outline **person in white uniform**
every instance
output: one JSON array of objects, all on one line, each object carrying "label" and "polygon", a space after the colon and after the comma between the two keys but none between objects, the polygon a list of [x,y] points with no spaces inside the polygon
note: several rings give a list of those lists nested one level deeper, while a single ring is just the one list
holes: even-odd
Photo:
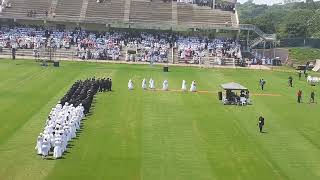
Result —
[{"label": "person in white uniform", "polygon": [[168,89],[168,82],[169,81],[165,80],[164,79],[163,84],[162,90],[167,91]]},{"label": "person in white uniform", "polygon": [[60,158],[62,155],[62,143],[60,138],[58,139],[57,137],[54,143],[55,147],[54,148],[53,157],[56,159]]},{"label": "person in white uniform", "polygon": [[133,84],[132,80],[130,79],[128,83],[128,88],[129,90],[133,90],[134,87]]},{"label": "person in white uniform", "polygon": [[155,89],[155,87],[154,80],[151,78],[150,77],[149,84],[149,88],[151,89]]},{"label": "person in white uniform", "polygon": [[37,139],[37,143],[35,149],[37,150],[37,154],[40,155],[42,154],[42,146],[43,138],[41,132]]},{"label": "person in white uniform", "polygon": [[42,144],[42,157],[45,158],[47,157],[50,149],[50,145],[49,141],[45,138]]},{"label": "person in white uniform", "polygon": [[190,88],[190,92],[196,92],[196,82],[194,81],[193,80]]},{"label": "person in white uniform", "polygon": [[184,81],[183,79],[182,84],[181,90],[183,91],[187,91],[187,87],[185,79]]},{"label": "person in white uniform", "polygon": [[144,91],[147,87],[146,80],[145,77],[142,82],[142,89],[144,89]]}]

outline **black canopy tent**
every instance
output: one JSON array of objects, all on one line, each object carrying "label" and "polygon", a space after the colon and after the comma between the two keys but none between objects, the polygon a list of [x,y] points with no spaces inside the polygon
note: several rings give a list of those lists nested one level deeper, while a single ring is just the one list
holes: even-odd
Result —
[{"label": "black canopy tent", "polygon": [[[232,82],[231,83],[221,84],[221,86],[226,92],[224,97],[222,99],[222,91],[219,95],[219,99],[225,104],[229,104],[240,105],[249,104],[250,100],[249,99],[249,93],[248,88],[245,87],[240,84]],[[240,95],[239,95],[233,91],[240,91]]]}]

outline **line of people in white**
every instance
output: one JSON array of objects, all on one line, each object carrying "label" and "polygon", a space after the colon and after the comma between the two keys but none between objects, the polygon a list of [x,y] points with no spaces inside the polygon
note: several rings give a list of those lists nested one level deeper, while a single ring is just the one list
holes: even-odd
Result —
[{"label": "line of people in white", "polygon": [[[149,87],[149,89],[154,90],[155,88],[155,83],[153,79],[151,77],[149,81],[149,86],[147,86],[147,80],[145,78],[142,80],[141,87],[143,90],[147,90],[148,88],[146,87]],[[169,84],[168,80],[164,80],[162,84],[162,90],[164,91],[168,91],[169,89]],[[195,92],[197,91],[196,82],[194,81],[192,81],[189,91],[191,92]],[[181,91],[187,91],[187,83],[184,79],[182,82],[181,89]],[[133,90],[134,88],[134,84],[132,80],[133,79],[129,79],[128,84],[128,88],[129,90]]]},{"label": "line of people in white", "polygon": [[35,149],[38,155],[42,155],[43,158],[46,158],[49,154],[49,153],[53,151],[53,158],[57,159],[58,158],[62,157],[63,153],[66,151],[68,143],[70,140],[76,137],[76,132],[80,129],[81,121],[84,116],[84,108],[81,104],[75,108],[72,104],[65,103],[65,105],[57,104],[51,111],[47,120],[46,121],[44,129],[42,133],[38,136],[36,144]]}]

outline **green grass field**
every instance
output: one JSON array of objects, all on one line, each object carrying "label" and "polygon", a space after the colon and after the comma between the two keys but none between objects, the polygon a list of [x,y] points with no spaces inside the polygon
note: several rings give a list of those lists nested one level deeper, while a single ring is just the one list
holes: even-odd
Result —
[{"label": "green grass field", "polygon": [[[276,180],[280,179],[313,180],[320,180],[320,110],[320,104],[310,104],[306,102],[312,89],[304,80],[298,81],[296,75],[285,72],[262,71],[258,70],[212,69],[204,69],[181,67],[170,67],[170,73],[162,73],[162,66],[126,65],[62,62],[61,68],[43,67],[32,61],[18,61],[0,60],[0,180],[36,180],[40,179],[63,180],[75,179],[80,180],[213,180]],[[74,81],[92,76],[101,77],[112,76],[114,93],[97,94],[93,114],[84,121],[83,129],[61,160],[42,160],[34,150],[36,138],[44,126],[44,122],[50,110],[67,91]],[[265,93],[281,94],[279,97],[267,96],[252,96],[253,105],[244,107],[232,106],[224,106],[218,101],[216,92],[220,90],[220,83],[238,82],[249,88],[251,93],[262,93],[258,88],[259,77],[267,80]],[[197,80],[198,90],[207,90],[211,93],[154,92],[141,90],[140,85],[143,77],[155,79],[156,86],[160,87],[164,79],[169,79],[169,89],[180,89],[182,79],[186,79],[189,85],[192,80]],[[260,113],[266,118],[265,134],[260,134],[256,125]],[[295,93],[298,89],[303,89],[305,103],[297,105]],[[127,91],[127,82],[131,77],[135,83],[135,90]],[[294,77],[294,88],[287,87],[287,79],[290,74]],[[316,97],[320,95],[317,87],[313,87],[316,91]]]}]

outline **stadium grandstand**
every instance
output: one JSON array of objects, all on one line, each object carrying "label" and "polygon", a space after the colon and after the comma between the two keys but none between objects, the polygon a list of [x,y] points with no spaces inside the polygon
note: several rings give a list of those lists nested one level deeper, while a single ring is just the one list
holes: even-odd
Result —
[{"label": "stadium grandstand", "polygon": [[[230,0],[180,0],[176,1],[168,0],[54,0],[37,1],[33,0],[2,0],[0,8],[0,19],[2,23],[0,35],[0,44],[3,50],[2,55],[10,55],[13,46],[18,49],[17,56],[39,57],[48,52],[46,47],[54,47],[54,55],[59,59],[99,59],[154,62],[199,64],[206,65],[235,65],[243,62],[242,53],[247,52],[262,42],[275,41],[275,34],[266,34],[253,25],[243,25],[239,23],[236,7],[236,1]],[[244,43],[240,43],[239,35],[241,31],[248,31],[248,36]],[[256,33],[250,40],[249,31]],[[11,38],[14,33],[15,39]]]}]

